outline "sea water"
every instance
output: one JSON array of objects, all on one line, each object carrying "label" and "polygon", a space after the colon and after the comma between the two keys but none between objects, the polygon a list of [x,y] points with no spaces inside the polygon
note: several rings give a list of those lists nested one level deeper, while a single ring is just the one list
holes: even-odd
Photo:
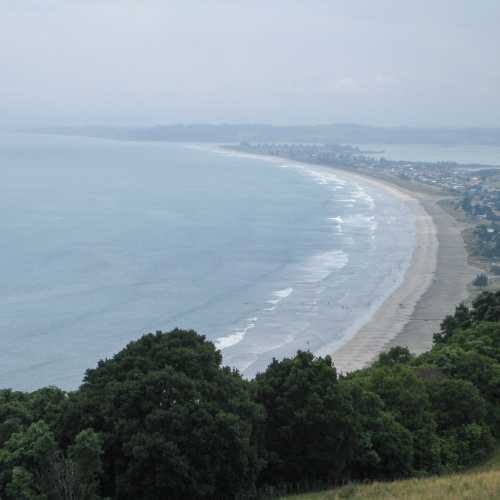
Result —
[{"label": "sea water", "polygon": [[176,328],[194,328],[222,350],[224,361],[250,377],[267,366],[273,357],[291,356],[298,349],[320,350],[325,344],[341,345],[354,324],[367,318],[401,282],[415,245],[413,214],[398,197],[370,183],[354,181],[324,169],[173,144],[154,142],[123,142],[84,138],[4,133],[0,140],[0,386],[28,390],[51,384],[70,389],[78,386],[86,370],[147,332]]}]

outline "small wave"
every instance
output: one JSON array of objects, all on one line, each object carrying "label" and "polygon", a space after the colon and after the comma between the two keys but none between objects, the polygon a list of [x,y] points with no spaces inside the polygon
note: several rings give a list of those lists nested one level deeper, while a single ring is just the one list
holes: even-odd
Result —
[{"label": "small wave", "polygon": [[344,223],[345,222],[343,218],[339,216],[335,217],[329,217],[328,220],[334,223],[335,224],[333,224],[336,230],[337,234],[341,235],[343,234],[343,230],[342,226]]},{"label": "small wave", "polygon": [[328,220],[336,222],[339,224],[343,224],[344,223],[344,219],[341,217],[329,217]]},{"label": "small wave", "polygon": [[345,222],[349,225],[356,227],[367,228],[371,233],[375,232],[378,226],[375,216],[358,215],[354,215],[347,218]]},{"label": "small wave", "polygon": [[341,179],[340,179],[333,173],[306,168],[305,171],[306,174],[319,184],[324,185],[342,186],[343,187],[347,182]]},{"label": "small wave", "polygon": [[349,261],[348,255],[344,252],[340,250],[332,250],[309,258],[303,266],[303,270],[305,275],[304,280],[305,283],[316,283],[321,281],[330,275],[333,271],[341,269],[346,266]]},{"label": "small wave", "polygon": [[356,186],[356,191],[351,195],[356,199],[360,199],[366,202],[372,211],[375,207],[375,203],[373,197],[368,194],[361,186],[357,185]]},{"label": "small wave", "polygon": [[293,293],[294,289],[290,287],[285,289],[273,292],[273,298],[267,301],[267,303],[272,305],[273,306],[265,309],[267,311],[272,311],[276,309],[277,304],[278,304]]},{"label": "small wave", "polygon": [[348,182],[338,177],[334,173],[323,170],[319,170],[312,167],[306,164],[282,164],[277,166],[280,168],[292,168],[301,171],[312,179],[319,184],[324,185],[329,185],[331,190],[337,191],[335,190],[343,189]]},{"label": "small wave", "polygon": [[255,328],[258,317],[247,318],[247,324],[244,328],[226,336],[215,339],[214,343],[217,349],[221,350],[235,345],[242,341],[245,336],[251,329]]},{"label": "small wave", "polygon": [[281,290],[280,290],[273,292],[273,296],[277,297],[280,301],[281,300],[287,297],[293,292],[293,288],[289,287],[288,288]]}]

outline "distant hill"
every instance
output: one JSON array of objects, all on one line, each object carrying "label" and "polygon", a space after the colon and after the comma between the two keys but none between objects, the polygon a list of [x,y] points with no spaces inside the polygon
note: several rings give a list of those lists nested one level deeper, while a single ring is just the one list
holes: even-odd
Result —
[{"label": "distant hill", "polygon": [[500,145],[500,128],[441,128],[375,127],[353,124],[339,124],[308,126],[278,126],[262,124],[202,124],[182,125],[161,125],[150,127],[102,127],[94,126],[72,127],[56,127],[30,130],[31,132],[111,138],[116,139],[185,142],[305,142],[363,144],[429,144],[452,145]]}]

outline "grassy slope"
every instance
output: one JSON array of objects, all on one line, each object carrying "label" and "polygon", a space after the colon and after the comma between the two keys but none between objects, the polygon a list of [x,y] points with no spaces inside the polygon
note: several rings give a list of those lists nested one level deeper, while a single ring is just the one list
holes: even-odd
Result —
[{"label": "grassy slope", "polygon": [[338,500],[342,499],[353,500],[442,500],[446,499],[459,500],[500,500],[500,448],[486,462],[463,473],[446,476],[421,479],[415,479],[384,483],[374,483],[366,485],[351,485],[328,491],[287,497],[287,500]]}]

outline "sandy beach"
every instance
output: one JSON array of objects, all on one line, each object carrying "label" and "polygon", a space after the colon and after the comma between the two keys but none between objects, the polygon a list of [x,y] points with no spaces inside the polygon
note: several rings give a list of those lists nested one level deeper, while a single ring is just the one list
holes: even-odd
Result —
[{"label": "sandy beach", "polygon": [[466,299],[468,295],[467,286],[478,271],[467,263],[467,255],[461,233],[465,226],[440,207],[439,202],[445,195],[411,190],[384,179],[327,166],[320,166],[334,171],[339,177],[357,181],[362,180],[390,192],[401,199],[413,212],[415,219],[415,229],[416,241],[411,261],[400,286],[389,295],[381,305],[364,324],[348,335],[345,343],[336,349],[326,346],[319,351],[320,355],[331,354],[339,371],[345,373],[364,367],[374,360],[379,353],[393,346],[399,345],[408,347],[412,353],[419,354],[431,348],[433,334],[439,330],[440,324],[446,315],[453,313],[455,306]]},{"label": "sandy beach", "polygon": [[[375,359],[379,353],[395,345],[407,346],[411,352],[418,354],[431,348],[433,335],[446,315],[453,313],[455,306],[468,297],[467,286],[478,271],[467,263],[467,255],[461,233],[465,226],[440,207],[439,202],[445,195],[411,190],[387,180],[366,174],[355,173],[345,169],[308,163],[311,168],[333,172],[341,178],[368,183],[383,189],[400,198],[414,212],[416,241],[411,261],[400,286],[390,294],[368,320],[356,326],[353,332],[346,332],[346,342],[339,347],[326,345],[316,353],[322,355],[331,354],[338,371],[345,373],[365,366]],[[286,158],[247,154],[254,157],[275,161],[301,164]],[[235,150],[237,154],[245,154]]]},{"label": "sandy beach", "polygon": [[433,333],[438,331],[441,322],[447,314],[452,314],[456,305],[468,298],[467,286],[472,280],[477,271],[467,263],[467,255],[461,234],[464,226],[447,213],[438,203],[442,196],[411,191],[387,182],[377,180],[400,195],[414,212],[416,224],[416,243],[412,259],[402,283],[383,303],[367,323],[360,328],[345,344],[332,353],[337,368],[343,373],[366,366],[382,351],[396,345],[406,346],[415,354],[421,353],[431,348]]}]

